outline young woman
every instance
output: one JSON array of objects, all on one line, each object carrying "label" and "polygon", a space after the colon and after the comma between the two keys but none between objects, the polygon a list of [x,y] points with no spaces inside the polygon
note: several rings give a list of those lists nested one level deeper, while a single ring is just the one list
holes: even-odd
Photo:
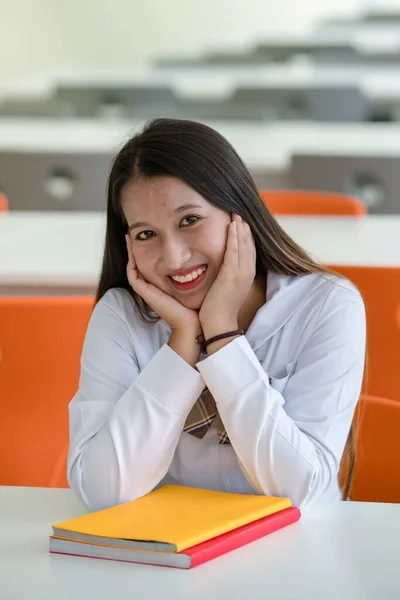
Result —
[{"label": "young woman", "polygon": [[260,198],[252,178],[236,152],[222,136],[205,125],[189,121],[157,119],[129,141],[116,157],[109,177],[106,240],[102,274],[83,349],[79,390],[70,405],[70,449],[68,465],[70,486],[79,498],[93,511],[145,495],[167,478],[183,485],[240,493],[286,496],[298,507],[319,500],[341,499],[338,472],[360,392],[363,375],[365,344],[365,311],[359,292],[347,281],[324,270],[285,234]]}]

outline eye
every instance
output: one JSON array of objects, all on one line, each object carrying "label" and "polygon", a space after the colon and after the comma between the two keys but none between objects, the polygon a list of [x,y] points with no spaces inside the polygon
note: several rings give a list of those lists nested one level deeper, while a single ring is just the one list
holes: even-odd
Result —
[{"label": "eye", "polygon": [[[186,226],[191,225],[201,220],[200,219],[200,218],[194,215],[189,215],[182,219],[180,225]],[[185,222],[186,220],[186,224]]]},{"label": "eye", "polygon": [[149,230],[141,232],[134,238],[137,240],[146,240],[151,238],[154,234],[154,232],[153,232]]}]

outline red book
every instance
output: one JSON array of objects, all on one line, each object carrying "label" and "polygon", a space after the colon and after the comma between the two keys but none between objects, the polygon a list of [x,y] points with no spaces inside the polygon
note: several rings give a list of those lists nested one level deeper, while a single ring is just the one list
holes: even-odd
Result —
[{"label": "red book", "polygon": [[98,545],[88,543],[73,541],[54,536],[50,536],[50,552],[56,554],[67,554],[77,556],[146,564],[181,568],[186,569],[192,568],[263,537],[299,520],[301,514],[299,509],[295,507],[290,507],[283,510],[250,523],[177,553],[170,553],[130,549],[112,546]]}]

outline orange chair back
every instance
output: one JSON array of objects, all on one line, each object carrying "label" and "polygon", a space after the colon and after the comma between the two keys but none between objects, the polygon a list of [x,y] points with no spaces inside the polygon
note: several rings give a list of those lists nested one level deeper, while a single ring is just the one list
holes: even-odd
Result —
[{"label": "orange chair back", "polygon": [[80,358],[84,337],[94,302],[92,297],[0,297],[0,485],[16,485],[46,487],[68,487],[66,472],[66,461],[69,441],[68,404],[78,389],[80,369]]},{"label": "orange chair back", "polygon": [[361,396],[355,420],[357,432],[357,454],[350,497],[354,501],[385,502],[400,503],[400,462],[398,458],[398,440],[400,429],[400,402],[379,397],[369,396]]},{"label": "orange chair back", "polygon": [[330,266],[333,270],[345,276],[357,286],[363,297],[366,308],[367,332],[367,365],[364,390],[369,395],[380,396],[400,401],[400,370],[399,366],[400,348],[400,268],[390,267]]},{"label": "orange chair back", "polygon": [[326,215],[337,216],[341,215],[358,216],[365,215],[367,211],[364,202],[357,198],[349,195],[302,190],[260,190],[260,196],[272,214],[277,215],[307,215],[311,216]]},{"label": "orange chair back", "polygon": [[7,197],[1,191],[0,194],[0,212],[4,212],[8,210],[8,204]]}]

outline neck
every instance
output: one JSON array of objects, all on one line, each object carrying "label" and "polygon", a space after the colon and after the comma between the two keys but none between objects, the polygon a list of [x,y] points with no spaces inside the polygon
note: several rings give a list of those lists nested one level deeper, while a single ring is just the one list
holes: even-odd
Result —
[{"label": "neck", "polygon": [[266,302],[266,276],[262,276],[257,278],[255,278],[247,298],[239,312],[238,319],[238,326],[246,332],[257,312]]}]

